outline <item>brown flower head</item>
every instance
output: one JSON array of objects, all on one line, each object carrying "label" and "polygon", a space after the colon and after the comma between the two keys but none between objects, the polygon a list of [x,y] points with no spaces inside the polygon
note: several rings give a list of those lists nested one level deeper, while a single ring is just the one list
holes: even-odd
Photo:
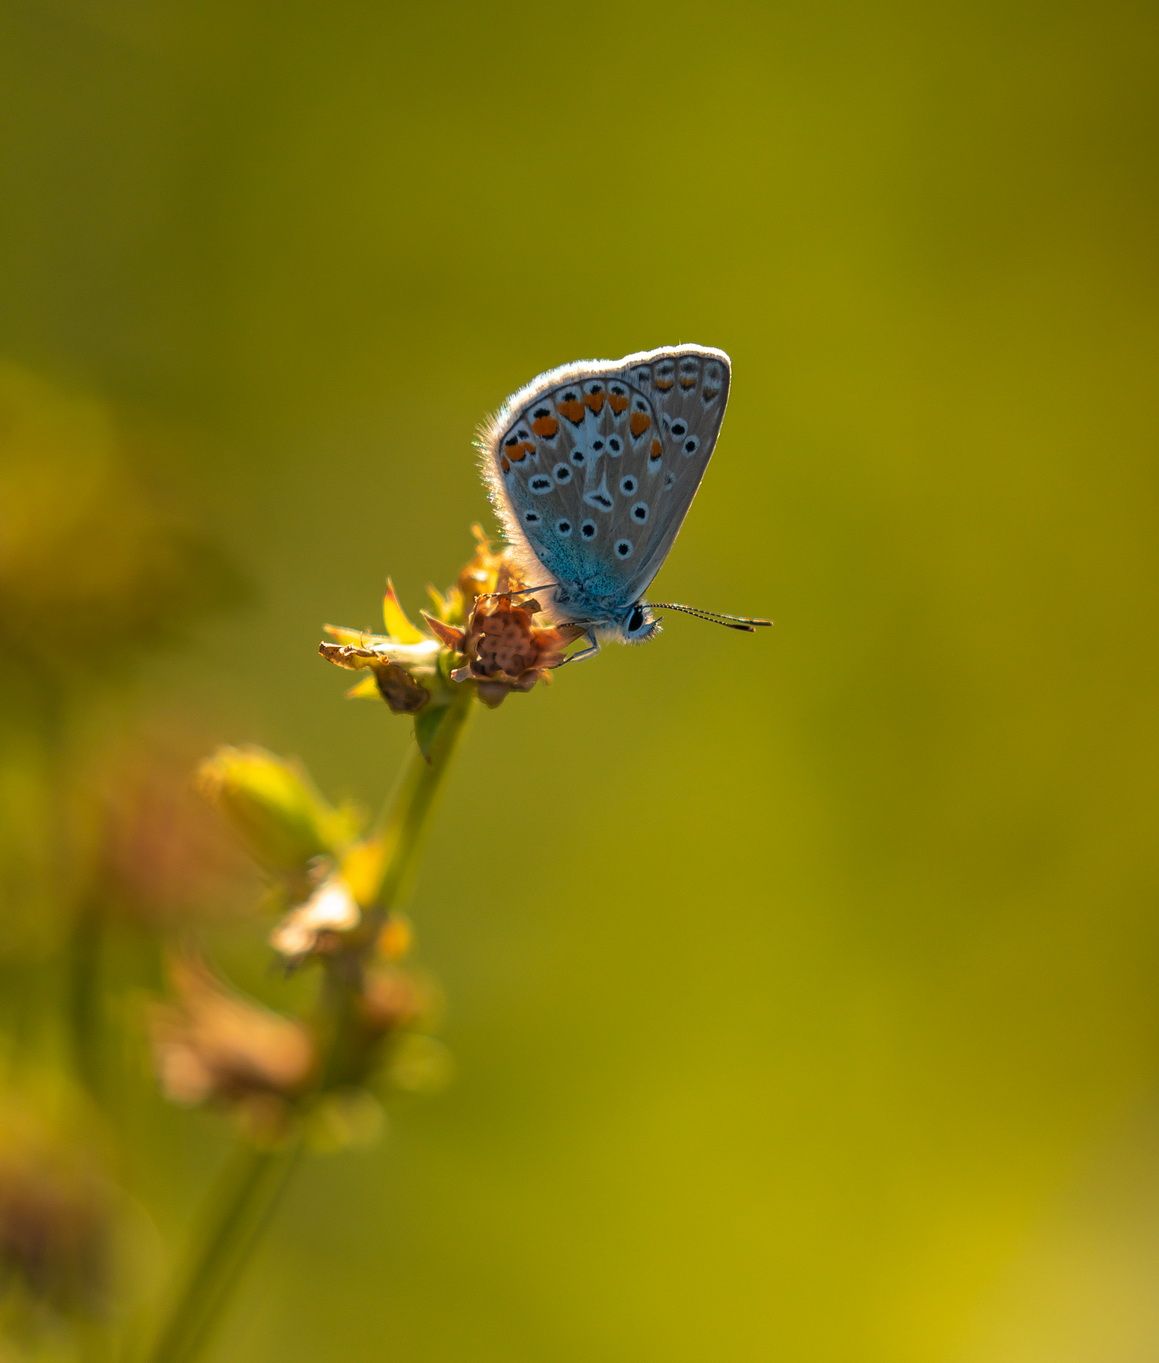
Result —
[{"label": "brown flower head", "polygon": [[477,596],[464,629],[459,629],[427,616],[428,624],[446,645],[464,658],[463,663],[450,674],[455,682],[475,681],[480,699],[492,708],[499,705],[510,691],[527,691],[564,661],[568,646],[584,633],[582,627],[571,625],[535,625],[534,618],[541,608],[537,600],[504,594]]},{"label": "brown flower head", "polygon": [[[473,526],[476,550],[446,594],[430,589],[433,611],[422,613],[434,639],[418,630],[402,611],[392,585],[388,584],[383,611],[387,634],[375,635],[343,627],[325,626],[330,639],[318,648],[327,661],[351,670],[366,669],[371,673],[351,690],[350,695],[383,697],[393,711],[411,714],[443,710],[455,704],[455,683],[474,682],[481,701],[494,708],[512,691],[527,691],[563,661],[568,647],[584,630],[572,625],[536,625],[539,602],[522,596],[525,586],[508,549],[496,551],[479,526]],[[415,729],[426,752],[421,719]]]},{"label": "brown flower head", "polygon": [[316,1047],[304,1026],[265,1008],[224,985],[198,958],[179,958],[170,965],[172,1001],[155,1007],[151,1029],[156,1065],[163,1090],[173,1102],[187,1106],[218,1104],[236,1112],[253,1128],[271,1132],[282,1127],[295,1100],[305,1092],[315,1071]]}]

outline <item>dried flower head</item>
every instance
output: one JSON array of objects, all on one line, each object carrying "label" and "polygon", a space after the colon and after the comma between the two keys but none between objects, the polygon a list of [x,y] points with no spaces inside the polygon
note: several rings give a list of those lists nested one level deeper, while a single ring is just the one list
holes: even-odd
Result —
[{"label": "dried flower head", "polygon": [[328,625],[323,627],[330,638],[319,643],[319,654],[334,665],[350,670],[367,670],[371,675],[355,685],[348,694],[357,697],[381,697],[395,713],[418,714],[437,695],[446,703],[446,683],[438,668],[440,648],[437,643],[412,624],[402,608],[392,583],[388,580],[383,600],[383,616],[387,634],[378,635],[345,627]]},{"label": "dried flower head", "polygon": [[321,656],[334,665],[350,670],[368,670],[372,675],[354,686],[348,694],[353,697],[382,697],[394,713],[415,714],[426,706],[441,682],[438,671],[439,647],[435,640],[424,638],[416,644],[402,644],[395,638],[326,624],[325,629],[332,641],[321,641],[318,650]]},{"label": "dried flower head", "polygon": [[170,962],[171,1001],[154,1007],[151,1029],[155,1061],[162,1087],[172,1102],[187,1106],[218,1104],[238,1113],[252,1129],[274,1133],[285,1123],[294,1102],[306,1092],[315,1070],[316,1046],[305,1026],[271,1011],[228,987],[197,958],[183,957]]},{"label": "dried flower head", "polygon": [[510,595],[477,596],[464,629],[459,629],[427,616],[429,625],[447,647],[463,657],[463,662],[450,675],[455,682],[474,681],[481,701],[494,708],[512,691],[527,691],[565,660],[567,647],[584,633],[582,627],[571,625],[536,625],[533,621],[541,606],[534,598],[517,599]]},{"label": "dried flower head", "polygon": [[352,670],[367,669],[372,675],[355,685],[349,695],[382,697],[395,713],[423,714],[423,722],[416,723],[416,733],[425,753],[439,724],[429,713],[443,711],[457,703],[456,683],[472,682],[482,702],[494,708],[512,691],[527,691],[564,661],[568,647],[584,632],[577,626],[534,623],[541,604],[521,594],[526,587],[508,549],[497,551],[478,525],[473,527],[475,551],[446,594],[430,589],[433,611],[422,614],[434,638],[420,631],[406,616],[389,581],[383,604],[385,636],[334,626],[324,627],[331,639],[319,645],[321,655],[336,665]]},{"label": "dried flower head", "polygon": [[332,954],[341,949],[362,921],[362,911],[346,880],[338,875],[332,875],[322,882],[307,899],[284,916],[271,935],[270,943],[290,968],[299,965],[308,958]]}]

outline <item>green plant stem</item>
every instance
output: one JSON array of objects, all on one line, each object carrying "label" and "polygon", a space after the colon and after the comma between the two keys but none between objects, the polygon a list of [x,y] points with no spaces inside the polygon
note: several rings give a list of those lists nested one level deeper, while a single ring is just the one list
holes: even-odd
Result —
[{"label": "green plant stem", "polygon": [[384,870],[375,914],[380,921],[395,906],[408,887],[416,865],[431,808],[470,711],[472,693],[464,687],[463,695],[447,707],[428,761],[416,747],[410,755],[398,788],[386,805],[378,822],[378,831],[384,845]]},{"label": "green plant stem", "polygon": [[327,1042],[319,1072],[318,1091],[321,1095],[345,1081],[352,1040],[358,1032],[356,1009],[366,960],[373,951],[386,916],[397,905],[413,878],[428,822],[428,817],[471,708],[471,693],[466,691],[444,711],[428,760],[416,745],[410,754],[395,791],[383,806],[372,835],[382,843],[382,873],[374,905],[366,910],[359,946],[327,960],[322,999],[322,1026]]},{"label": "green plant stem", "polygon": [[269,1221],[286,1186],[301,1147],[300,1134],[282,1148],[268,1149],[240,1145],[224,1174],[214,1200],[212,1217],[204,1230],[200,1247],[190,1260],[186,1274],[148,1358],[149,1363],[190,1363],[205,1341],[239,1276],[239,1271]]},{"label": "green plant stem", "polygon": [[[327,1053],[322,1057],[319,1085],[303,1111],[293,1142],[276,1151],[241,1147],[215,1198],[213,1213],[199,1251],[195,1254],[148,1356],[148,1363],[192,1363],[208,1337],[270,1219],[294,1169],[302,1145],[304,1121],[312,1102],[322,1099],[339,1070],[364,957],[373,949],[375,933],[368,933],[357,953],[339,969],[328,970],[324,1000],[331,1017]],[[410,882],[432,806],[469,712],[471,694],[467,690],[448,707],[427,760],[415,745],[393,797],[388,800],[376,826],[382,840],[384,861],[381,885],[370,926],[378,926]]]}]

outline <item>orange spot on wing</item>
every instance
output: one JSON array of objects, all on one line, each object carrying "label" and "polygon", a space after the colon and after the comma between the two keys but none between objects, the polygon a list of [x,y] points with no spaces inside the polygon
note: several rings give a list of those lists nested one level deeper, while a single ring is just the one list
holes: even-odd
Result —
[{"label": "orange spot on wing", "polygon": [[633,437],[639,437],[648,429],[651,424],[651,420],[647,413],[638,411],[632,413],[629,423],[630,430]]},{"label": "orange spot on wing", "polygon": [[629,400],[626,395],[620,395],[608,393],[608,402],[612,409],[617,415],[622,413],[627,408]]},{"label": "orange spot on wing", "polygon": [[695,377],[682,377],[679,381],[680,387],[685,390],[689,390],[695,387],[696,381]]},{"label": "orange spot on wing", "polygon": [[719,394],[720,390],[717,388],[712,388],[706,387],[703,391],[703,395],[706,401],[713,401]]},{"label": "orange spot on wing", "polygon": [[510,474],[511,465],[510,461],[506,455],[501,456],[501,467],[504,474]]},{"label": "orange spot on wing", "polygon": [[506,453],[511,462],[522,462],[527,456],[536,453],[536,446],[531,442],[521,442],[513,446],[506,447]]},{"label": "orange spot on wing", "polygon": [[650,458],[654,460],[660,458],[662,453],[662,444],[659,438],[653,438],[650,451]]},{"label": "orange spot on wing", "polygon": [[577,425],[584,419],[584,405],[578,400],[565,401],[556,403],[557,411],[570,422]]},{"label": "orange spot on wing", "polygon": [[583,405],[594,413],[598,415],[602,409],[605,399],[605,395],[603,392],[587,393],[583,398]]},{"label": "orange spot on wing", "polygon": [[654,380],[656,389],[666,392],[673,388],[675,380],[658,378]]},{"label": "orange spot on wing", "polygon": [[542,438],[551,439],[556,435],[559,429],[559,422],[554,418],[546,415],[531,422],[531,429],[536,435]]}]

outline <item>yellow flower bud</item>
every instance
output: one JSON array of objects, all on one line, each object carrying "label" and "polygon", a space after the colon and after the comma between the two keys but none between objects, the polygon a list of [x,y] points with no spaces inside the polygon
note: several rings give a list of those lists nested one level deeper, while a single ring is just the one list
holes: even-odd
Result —
[{"label": "yellow flower bud", "polygon": [[336,810],[322,798],[298,763],[280,758],[258,747],[223,747],[204,763],[199,774],[202,791],[226,814],[255,858],[272,871],[290,875],[303,873],[315,857],[338,854],[356,833],[355,820],[349,811]]}]

